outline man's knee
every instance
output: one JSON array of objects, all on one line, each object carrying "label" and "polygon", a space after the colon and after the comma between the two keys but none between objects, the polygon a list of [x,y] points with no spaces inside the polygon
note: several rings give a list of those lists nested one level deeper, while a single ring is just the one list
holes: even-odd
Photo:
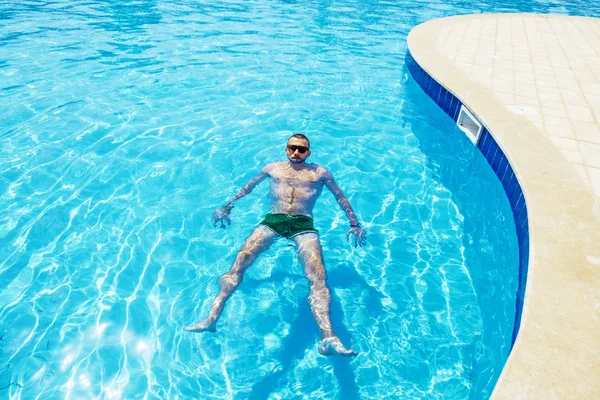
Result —
[{"label": "man's knee", "polygon": [[310,287],[311,285],[311,292],[309,296],[309,301],[312,305],[315,302],[323,302],[324,300],[329,301],[330,297],[330,293],[327,285],[325,279],[319,279],[315,280],[311,280]]},{"label": "man's knee", "polygon": [[317,290],[322,290],[327,288],[327,285],[326,280],[324,274],[323,275],[312,279],[309,278],[311,288]]},{"label": "man's knee", "polygon": [[236,258],[236,264],[243,266],[247,266],[253,262],[256,257],[256,255],[251,251],[245,250],[247,249],[241,249]]},{"label": "man's knee", "polygon": [[236,287],[242,282],[243,278],[243,274],[239,271],[232,271],[225,273],[219,280],[219,281],[222,287],[227,287],[231,288],[231,287],[235,288]]},{"label": "man's knee", "polygon": [[305,268],[306,272],[306,276],[312,284],[313,283],[319,281],[323,281],[323,283],[326,279],[326,275],[324,265],[321,263],[317,263],[319,264],[314,264],[307,268]]}]

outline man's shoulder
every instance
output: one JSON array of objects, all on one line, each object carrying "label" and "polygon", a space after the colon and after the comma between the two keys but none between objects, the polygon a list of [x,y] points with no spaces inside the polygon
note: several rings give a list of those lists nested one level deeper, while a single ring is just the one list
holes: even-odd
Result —
[{"label": "man's shoulder", "polygon": [[333,177],[329,170],[322,166],[314,164],[315,169],[314,170],[315,173],[319,180],[324,182],[325,181],[329,180]]},{"label": "man's shoulder", "polygon": [[332,175],[331,174],[325,167],[315,164],[315,172],[320,176]]},{"label": "man's shoulder", "polygon": [[261,172],[265,173],[269,175],[278,170],[280,170],[284,163],[285,162],[273,162],[268,164],[263,167]]},{"label": "man's shoulder", "polygon": [[272,169],[277,166],[281,162],[274,162],[265,165],[262,170],[265,172],[266,172]]}]

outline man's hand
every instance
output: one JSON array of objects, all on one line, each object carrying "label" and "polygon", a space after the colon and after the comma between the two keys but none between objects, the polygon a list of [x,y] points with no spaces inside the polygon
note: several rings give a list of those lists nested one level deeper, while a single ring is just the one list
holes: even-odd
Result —
[{"label": "man's hand", "polygon": [[354,234],[354,247],[363,246],[366,244],[366,234],[367,234],[366,230],[359,226],[355,227],[351,227],[348,232],[346,236],[346,237],[349,242],[350,238],[350,234]]},{"label": "man's hand", "polygon": [[224,228],[226,227],[224,223],[225,220],[229,226],[231,223],[231,221],[229,217],[228,217],[231,211],[234,207],[233,205],[227,205],[229,206],[225,206],[221,207],[215,211],[212,218],[213,222],[213,225],[215,228],[220,221],[220,228]]}]

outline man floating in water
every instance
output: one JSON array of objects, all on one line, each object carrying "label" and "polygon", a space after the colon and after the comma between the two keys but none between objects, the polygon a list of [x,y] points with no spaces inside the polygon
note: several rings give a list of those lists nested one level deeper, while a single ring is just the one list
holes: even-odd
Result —
[{"label": "man floating in water", "polygon": [[241,282],[245,271],[277,238],[283,237],[294,241],[301,263],[310,282],[309,304],[320,331],[321,340],[318,349],[322,355],[335,355],[354,356],[358,353],[353,350],[345,348],[333,330],[330,318],[330,309],[331,295],[327,285],[321,246],[317,232],[313,225],[312,211],[324,185],[332,192],[338,203],[348,216],[350,223],[347,240],[352,233],[355,247],[366,243],[366,232],[360,225],[348,200],[335,182],[331,173],[324,168],[315,164],[307,164],[306,159],[311,155],[309,139],[300,133],[289,137],[286,150],[288,161],[269,164],[224,206],[220,208],[214,213],[213,222],[225,227],[224,221],[230,224],[229,215],[236,201],[250,193],[260,182],[269,177],[270,181],[271,211],[250,235],[239,252],[230,270],[220,278],[221,289],[214,300],[208,317],[185,329],[192,332],[216,331],[216,324],[223,310],[226,301]]}]

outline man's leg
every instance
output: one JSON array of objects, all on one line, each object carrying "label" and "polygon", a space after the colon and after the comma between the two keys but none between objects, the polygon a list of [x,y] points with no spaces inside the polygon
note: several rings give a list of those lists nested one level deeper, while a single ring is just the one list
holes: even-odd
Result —
[{"label": "man's leg", "polygon": [[260,254],[269,248],[271,244],[275,241],[278,235],[265,226],[259,225],[251,234],[247,239],[242,248],[238,253],[231,269],[220,278],[221,289],[214,300],[210,311],[208,317],[191,326],[186,327],[185,330],[195,332],[209,331],[216,332],[216,324],[223,310],[225,303],[243,279],[243,275],[245,271],[256,259]]},{"label": "man's leg", "polygon": [[353,350],[345,348],[333,330],[330,318],[330,307],[331,297],[329,289],[326,283],[326,274],[323,262],[322,250],[318,235],[312,232],[298,235],[294,237],[297,247],[298,254],[306,275],[310,282],[310,288],[309,303],[313,314],[319,328],[321,339],[319,346],[319,352],[324,355],[335,355],[354,356],[358,354]]}]

